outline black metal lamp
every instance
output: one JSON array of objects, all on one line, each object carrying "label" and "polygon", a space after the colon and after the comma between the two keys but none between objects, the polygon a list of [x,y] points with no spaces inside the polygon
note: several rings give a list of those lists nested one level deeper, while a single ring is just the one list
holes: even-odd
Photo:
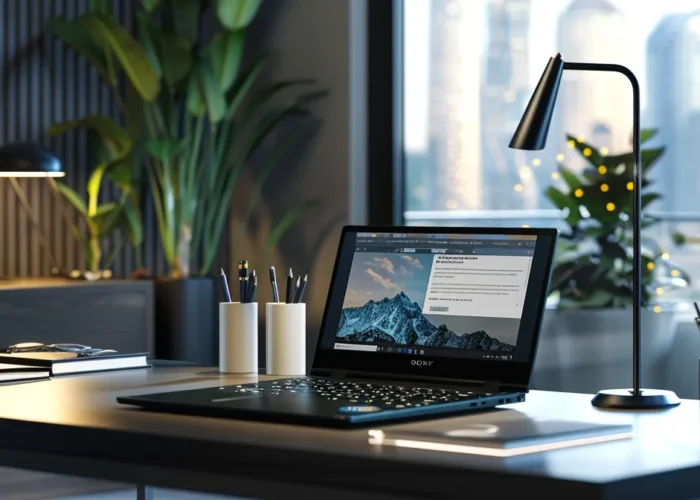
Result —
[{"label": "black metal lamp", "polygon": [[550,58],[509,145],[512,149],[527,150],[540,150],[544,148],[562,74],[564,70],[615,72],[625,75],[632,85],[633,95],[633,194],[634,198],[632,214],[633,239],[633,389],[619,389],[599,391],[591,401],[595,407],[633,410],[634,409],[662,409],[680,405],[680,400],[674,392],[641,388],[640,375],[641,313],[642,307],[641,208],[641,187],[642,183],[640,129],[640,93],[638,81],[632,71],[622,65],[591,63],[573,63],[563,61],[558,52],[554,57]]},{"label": "black metal lamp", "polygon": [[54,178],[65,176],[60,160],[50,151],[43,146],[32,143],[11,143],[0,147],[0,178],[8,178],[15,193],[22,207],[30,221],[51,261],[54,268],[54,273],[59,272],[58,264],[45,240],[39,224],[35,217],[28,199],[17,178],[48,178],[55,194],[57,191]]}]

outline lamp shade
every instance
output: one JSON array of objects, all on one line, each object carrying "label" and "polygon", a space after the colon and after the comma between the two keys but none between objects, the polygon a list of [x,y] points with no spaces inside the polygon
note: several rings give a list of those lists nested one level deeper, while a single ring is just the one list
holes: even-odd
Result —
[{"label": "lamp shade", "polygon": [[564,66],[565,65],[559,53],[551,57],[536,87],[509,145],[510,148],[522,150],[540,150],[545,147],[547,135],[553,112]]},{"label": "lamp shade", "polygon": [[61,161],[50,151],[42,145],[31,143],[12,143],[0,147],[0,177],[63,177],[65,174],[62,169]]}]

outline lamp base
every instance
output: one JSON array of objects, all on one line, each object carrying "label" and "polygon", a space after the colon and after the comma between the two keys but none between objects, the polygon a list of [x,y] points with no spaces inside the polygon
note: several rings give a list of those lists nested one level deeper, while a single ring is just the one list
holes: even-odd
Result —
[{"label": "lamp base", "polygon": [[613,390],[606,390],[598,392],[592,399],[591,404],[596,407],[606,409],[638,410],[653,409],[664,409],[677,406],[682,402],[673,391],[668,391],[648,389],[640,389],[640,394],[634,395],[632,389],[615,389]]}]

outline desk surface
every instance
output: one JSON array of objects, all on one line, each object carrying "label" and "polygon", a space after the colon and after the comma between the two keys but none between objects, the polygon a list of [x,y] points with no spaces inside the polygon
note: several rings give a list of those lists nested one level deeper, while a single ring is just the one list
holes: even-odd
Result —
[{"label": "desk surface", "polygon": [[[633,424],[636,433],[633,439],[502,459],[428,451],[377,447],[368,443],[367,430],[338,430],[150,413],[116,404],[117,395],[141,394],[255,381],[252,377],[221,376],[210,368],[159,367],[149,370],[137,370],[68,377],[46,381],[0,387],[0,465],[128,482],[241,495],[273,496],[310,493],[334,494],[338,498],[360,491],[374,494],[376,498],[458,496],[477,490],[498,496],[533,488],[541,496],[585,493],[587,498],[664,498],[700,496],[700,402],[685,400],[680,407],[666,412],[624,413],[593,409],[589,396],[563,393],[531,392],[526,402],[509,407],[533,417],[563,418]],[[474,415],[440,420],[439,425],[452,425],[478,417]],[[404,428],[427,425],[416,423],[391,426]]]}]

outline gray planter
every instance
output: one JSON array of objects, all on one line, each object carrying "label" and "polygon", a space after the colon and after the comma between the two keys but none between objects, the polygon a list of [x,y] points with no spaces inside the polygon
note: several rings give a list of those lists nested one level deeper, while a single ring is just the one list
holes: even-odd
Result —
[{"label": "gray planter", "polygon": [[[536,389],[586,393],[592,393],[601,389],[630,387],[632,383],[632,309],[595,309],[570,311],[546,310],[544,318],[532,382],[532,387]],[[669,359],[677,328],[677,316],[672,312],[657,313],[645,309],[642,313],[642,385],[651,388],[661,388],[666,387]]]}]

